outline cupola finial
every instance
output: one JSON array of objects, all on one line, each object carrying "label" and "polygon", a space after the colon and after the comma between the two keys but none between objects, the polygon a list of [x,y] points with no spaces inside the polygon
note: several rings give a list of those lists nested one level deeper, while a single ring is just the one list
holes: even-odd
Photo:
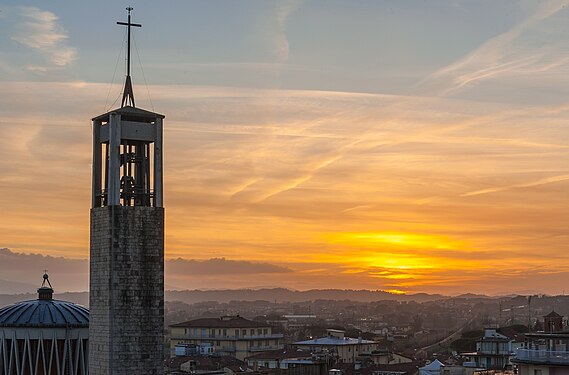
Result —
[{"label": "cupola finial", "polygon": [[49,277],[47,273],[47,270],[44,270],[43,281],[41,287],[37,289],[38,295],[38,299],[41,300],[53,300],[53,293],[54,291],[51,284],[49,280]]}]

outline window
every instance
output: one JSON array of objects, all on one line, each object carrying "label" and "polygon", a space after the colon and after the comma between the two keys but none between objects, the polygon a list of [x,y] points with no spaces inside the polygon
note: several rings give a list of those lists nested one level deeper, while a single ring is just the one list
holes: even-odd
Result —
[{"label": "window", "polygon": [[255,329],[250,329],[250,335],[253,336],[255,331],[253,330]]},{"label": "window", "polygon": [[235,332],[235,336],[238,337],[239,337],[239,329],[236,329]]},{"label": "window", "polygon": [[227,336],[227,329],[223,329],[223,336]]},{"label": "window", "polygon": [[266,328],[264,329],[263,330],[263,334],[266,335],[268,334],[268,329]]},{"label": "window", "polygon": [[534,375],[542,375],[542,370],[540,369],[534,369]]},{"label": "window", "polygon": [[246,334],[247,330],[245,329],[243,329],[242,332],[242,336],[246,336]]}]

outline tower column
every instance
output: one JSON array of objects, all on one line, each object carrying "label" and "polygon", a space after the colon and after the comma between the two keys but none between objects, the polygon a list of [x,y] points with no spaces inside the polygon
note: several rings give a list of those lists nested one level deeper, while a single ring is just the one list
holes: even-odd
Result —
[{"label": "tower column", "polygon": [[100,137],[101,129],[101,120],[92,121],[93,139],[93,150],[92,173],[92,207],[96,207],[101,206],[101,194],[102,188],[101,184],[102,168],[102,152],[101,135]]},{"label": "tower column", "polygon": [[[89,338],[89,375],[162,375],[165,356],[164,343],[164,219],[163,194],[163,115],[135,107],[130,72],[130,37],[128,47],[128,67],[123,100],[121,107],[93,118],[92,207],[90,213],[90,311]],[[128,23],[117,22],[128,27],[129,36],[132,27],[142,27],[131,22],[129,6]]]},{"label": "tower column", "polygon": [[157,118],[155,122],[155,128],[156,136],[155,134],[154,153],[154,185],[155,207],[163,207],[163,154],[162,150],[163,144],[163,123],[162,118]]},{"label": "tower column", "polygon": [[116,112],[110,113],[109,130],[109,167],[107,172],[109,184],[108,187],[108,205],[120,205],[120,158],[121,154],[120,150],[121,142],[121,117]]}]

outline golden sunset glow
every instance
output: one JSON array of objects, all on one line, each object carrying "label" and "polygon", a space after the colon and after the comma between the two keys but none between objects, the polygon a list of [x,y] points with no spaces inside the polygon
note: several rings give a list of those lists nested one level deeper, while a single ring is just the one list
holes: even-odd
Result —
[{"label": "golden sunset glow", "polygon": [[391,290],[385,290],[385,291],[393,294],[402,295],[407,294],[403,291],[394,289],[389,289]]},{"label": "golden sunset glow", "polygon": [[[425,2],[393,2],[391,11],[383,2],[344,2],[342,10],[322,10],[305,1],[240,5],[225,13],[215,2],[197,10],[194,2],[173,1],[180,11],[162,13],[154,3],[134,8],[144,27],[136,33],[145,69],[145,80],[136,64],[133,77],[138,106],[164,114],[166,240],[166,285],[176,289],[257,287],[382,289],[397,293],[431,292],[436,293],[561,293],[569,277],[569,199],[569,80],[565,29],[567,14],[561,1],[503,4],[491,20],[482,16],[489,11],[474,2],[441,2],[435,12]],[[0,56],[0,133],[0,251],[1,278],[25,283],[24,272],[6,264],[29,264],[30,269],[52,268],[72,273],[66,262],[77,261],[87,268],[92,146],[90,119],[118,105],[123,77],[111,82],[115,58],[121,49],[122,30],[114,28],[116,5],[105,0],[103,8],[84,4],[83,13],[105,10],[103,18],[76,25],[68,3],[33,2],[30,6],[7,5],[0,14],[4,54]],[[67,288],[86,289],[88,279],[78,271]],[[535,44],[536,36],[548,40],[547,46]]]},{"label": "golden sunset glow", "polygon": [[465,242],[453,241],[443,236],[412,233],[392,232],[380,232],[378,233],[338,233],[329,236],[332,242],[342,243],[351,246],[374,247],[383,247],[417,248],[446,249],[451,249],[458,250],[465,249]]}]

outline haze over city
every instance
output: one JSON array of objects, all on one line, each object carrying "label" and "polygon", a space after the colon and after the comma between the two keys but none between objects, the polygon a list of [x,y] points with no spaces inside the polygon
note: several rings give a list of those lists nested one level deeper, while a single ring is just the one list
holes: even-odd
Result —
[{"label": "haze over city", "polygon": [[8,290],[37,286],[34,276],[47,267],[57,290],[87,291],[91,165],[91,117],[117,106],[124,77],[124,28],[112,24],[126,5],[134,6],[133,20],[144,25],[134,32],[133,78],[138,107],[165,113],[166,289],[287,287],[302,290],[317,288],[366,289],[411,293],[562,294],[569,278],[568,267],[569,179],[569,10],[563,1],[267,1],[227,2],[172,1],[163,3],[104,1],[93,3],[74,2],[6,1],[0,7],[0,94],[3,98],[0,110],[0,279]]}]

